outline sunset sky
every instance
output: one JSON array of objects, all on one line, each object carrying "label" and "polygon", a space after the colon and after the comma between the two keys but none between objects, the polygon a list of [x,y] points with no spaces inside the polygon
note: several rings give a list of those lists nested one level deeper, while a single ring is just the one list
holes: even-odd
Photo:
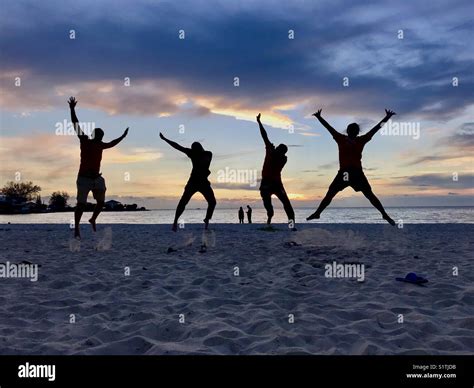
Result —
[{"label": "sunset sky", "polygon": [[[373,188],[386,206],[435,205],[474,205],[474,84],[473,1],[421,1],[400,2],[302,1],[94,1],[2,2],[0,30],[0,170],[1,186],[21,173],[21,179],[41,185],[44,199],[54,190],[64,190],[75,198],[75,181],[79,164],[79,141],[75,136],[56,134],[59,123],[70,120],[67,98],[72,95],[78,97],[77,113],[80,121],[94,123],[105,130],[105,142],[120,136],[126,127],[131,127],[128,137],[116,148],[104,151],[102,170],[107,183],[107,197],[142,204],[154,209],[174,207],[190,174],[190,161],[158,138],[159,130],[186,147],[197,140],[214,153],[210,177],[220,207],[238,206],[249,203],[260,205],[258,188],[242,182],[217,182],[218,170],[261,170],[265,150],[254,118],[260,111],[271,141],[289,145],[283,180],[295,206],[316,205],[338,170],[337,144],[311,114],[318,108],[323,108],[323,117],[341,132],[352,122],[358,122],[364,133],[384,117],[384,107],[398,112],[391,122],[419,125],[420,137],[377,134],[364,150],[363,165]],[[337,206],[369,206],[366,198],[348,188],[333,202]]]}]

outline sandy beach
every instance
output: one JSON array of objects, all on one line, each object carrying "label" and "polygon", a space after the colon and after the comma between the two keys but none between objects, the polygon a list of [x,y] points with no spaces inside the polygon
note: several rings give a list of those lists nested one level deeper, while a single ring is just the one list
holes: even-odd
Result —
[{"label": "sandy beach", "polygon": [[[275,231],[264,231],[261,224],[230,225],[214,224],[209,232],[204,232],[201,225],[191,224],[176,233],[171,232],[168,225],[100,225],[95,236],[86,224],[82,226],[83,239],[80,243],[73,239],[68,225],[0,225],[0,263],[20,263],[38,265],[38,281],[22,278],[0,278],[0,354],[352,354],[468,354],[474,352],[474,299],[473,224],[407,224],[401,229],[379,224],[322,224],[301,224],[296,232],[290,232],[284,224],[275,225]],[[365,279],[326,277],[325,264],[364,264]],[[409,272],[415,272],[429,280],[425,287],[396,281],[395,277],[403,277]]]}]

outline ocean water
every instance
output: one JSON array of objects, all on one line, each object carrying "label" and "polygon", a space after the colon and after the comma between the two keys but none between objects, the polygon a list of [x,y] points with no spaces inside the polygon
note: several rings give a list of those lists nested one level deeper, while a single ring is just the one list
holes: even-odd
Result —
[{"label": "ocean water", "polygon": [[[474,207],[394,207],[385,209],[395,221],[401,220],[405,223],[474,223]],[[107,223],[142,224],[171,224],[174,217],[174,210],[151,210],[142,212],[103,212],[99,217],[98,222],[103,224]],[[311,221],[315,223],[386,223],[375,208],[341,208],[331,207],[326,209],[319,221]],[[35,224],[70,224],[73,220],[73,212],[65,213],[51,213],[16,215],[0,215],[0,225],[9,223],[16,224],[22,223]],[[216,209],[211,223],[238,223],[237,209]],[[206,209],[187,209],[181,218],[184,223],[202,223]],[[296,223],[306,223],[306,218],[315,210],[311,208],[296,208],[295,213]],[[266,223],[266,211],[262,208],[254,208],[252,218],[254,223]],[[274,223],[286,223],[287,219],[283,209],[275,207]],[[83,222],[89,218],[91,213],[84,213]]]}]

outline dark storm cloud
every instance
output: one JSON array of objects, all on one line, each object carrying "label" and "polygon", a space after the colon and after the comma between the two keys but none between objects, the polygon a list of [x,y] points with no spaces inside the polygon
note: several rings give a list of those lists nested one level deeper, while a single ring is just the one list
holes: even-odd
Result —
[{"label": "dark storm cloud", "polygon": [[[3,72],[27,71],[34,77],[41,77],[50,88],[62,83],[130,79],[135,80],[161,79],[174,81],[182,90],[194,95],[214,96],[237,109],[264,104],[280,104],[308,99],[311,104],[324,105],[334,112],[372,112],[388,106],[405,114],[415,113],[427,118],[448,119],[471,103],[473,86],[472,71],[472,26],[468,20],[469,1],[445,2],[436,1],[427,9],[421,0],[393,8],[390,3],[368,2],[363,8],[357,2],[341,1],[310,4],[304,2],[275,6],[276,2],[264,1],[259,3],[243,1],[236,6],[223,2],[203,2],[198,0],[178,2],[82,2],[69,5],[64,2],[4,4],[0,34]],[[402,41],[396,40],[396,30],[405,28],[406,38]],[[342,88],[343,76],[350,77],[350,88]],[[71,29],[76,30],[76,39],[71,41],[67,35]],[[451,87],[452,77],[459,77],[459,87]],[[177,39],[180,28],[187,34],[184,40]],[[295,40],[288,39],[288,29],[295,30]],[[240,77],[240,87],[233,87],[233,77]],[[427,25],[426,20],[436,20],[436,25]],[[205,113],[205,108],[196,107],[200,113]],[[145,108],[143,114],[149,114],[150,110]],[[459,41],[464,42],[461,51]]]}]

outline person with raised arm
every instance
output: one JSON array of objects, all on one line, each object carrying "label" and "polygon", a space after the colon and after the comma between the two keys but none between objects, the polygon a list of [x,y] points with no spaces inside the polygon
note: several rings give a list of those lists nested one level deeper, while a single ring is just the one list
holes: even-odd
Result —
[{"label": "person with raised arm", "polygon": [[319,219],[322,212],[329,205],[336,194],[350,185],[356,192],[361,191],[371,203],[381,214],[384,219],[393,226],[395,223],[392,218],[388,215],[380,201],[375,195],[363,171],[361,160],[364,147],[378,131],[396,112],[385,109],[386,114],[384,118],[368,132],[360,137],[359,135],[360,129],[358,123],[352,123],[347,126],[347,135],[338,132],[323,118],[320,110],[313,114],[330,133],[338,145],[339,153],[339,161],[340,167],[337,175],[329,187],[327,194],[321,202],[317,210],[306,219],[308,220]]},{"label": "person with raised arm", "polygon": [[207,212],[204,220],[205,229],[208,229],[209,222],[212,217],[216,204],[214,193],[208,178],[210,171],[209,169],[212,158],[212,152],[205,150],[199,142],[193,142],[190,149],[168,139],[160,132],[160,138],[177,150],[184,153],[191,159],[192,165],[192,171],[176,210],[172,230],[176,232],[178,227],[178,220],[184,211],[187,204],[195,193],[200,192],[204,197],[208,204]]},{"label": "person with raised arm", "polygon": [[96,231],[96,219],[104,207],[106,187],[105,182],[100,171],[103,150],[114,147],[122,141],[127,136],[129,128],[126,128],[122,136],[108,143],[102,141],[105,132],[100,128],[95,128],[90,139],[81,129],[79,123],[75,110],[77,101],[74,97],[70,97],[68,103],[70,108],[71,118],[75,131],[80,141],[80,166],[76,182],[77,188],[77,203],[75,211],[75,228],[74,236],[80,240],[80,222],[86,205],[89,192],[92,191],[93,196],[96,201],[96,205],[92,216],[89,221],[94,232]]},{"label": "person with raised arm", "polygon": [[286,155],[288,148],[285,144],[281,144],[276,147],[270,141],[266,131],[261,122],[261,114],[259,113],[256,118],[260,128],[260,132],[264,142],[266,151],[265,155],[264,164],[262,170],[262,176],[260,188],[260,192],[267,214],[267,225],[270,225],[274,212],[271,198],[273,194],[282,202],[285,211],[287,215],[290,227],[295,230],[295,214],[290,201],[282,183],[281,172],[287,161]]}]

